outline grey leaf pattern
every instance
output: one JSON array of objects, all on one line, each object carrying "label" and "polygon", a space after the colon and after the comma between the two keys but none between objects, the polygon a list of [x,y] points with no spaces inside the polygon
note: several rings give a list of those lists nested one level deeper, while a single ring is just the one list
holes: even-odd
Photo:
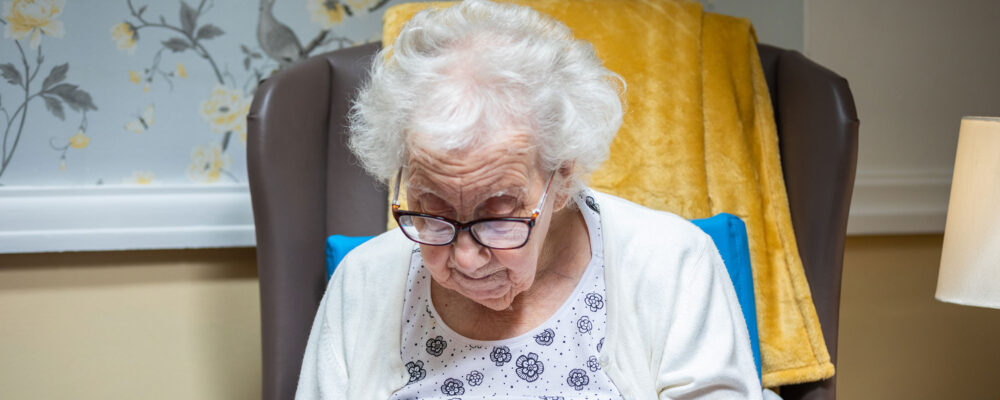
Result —
[{"label": "grey leaf pattern", "polygon": [[48,91],[58,96],[75,111],[96,110],[98,108],[94,104],[91,97],[87,92],[80,89],[75,85],[64,83],[55,86]]},{"label": "grey leaf pattern", "polygon": [[58,66],[52,68],[48,76],[44,79],[42,89],[43,91],[46,90],[56,83],[62,82],[66,78],[69,65],[67,62]]},{"label": "grey leaf pattern", "polygon": [[181,1],[180,19],[183,31],[188,34],[193,33],[197,18],[197,12],[189,5],[185,2]]},{"label": "grey leaf pattern", "polygon": [[65,114],[61,102],[57,98],[49,96],[42,96],[44,100],[45,108],[53,114],[53,115],[61,120],[65,120]]},{"label": "grey leaf pattern", "polygon": [[184,51],[190,48],[190,44],[184,39],[175,37],[161,43],[167,48],[176,53]]},{"label": "grey leaf pattern", "polygon": [[203,39],[207,40],[223,35],[224,31],[220,28],[214,25],[210,24],[206,24],[199,28],[195,38],[199,39]]},{"label": "grey leaf pattern", "polygon": [[20,73],[13,64],[9,63],[0,64],[0,75],[9,83],[14,85],[21,86],[22,79]]}]

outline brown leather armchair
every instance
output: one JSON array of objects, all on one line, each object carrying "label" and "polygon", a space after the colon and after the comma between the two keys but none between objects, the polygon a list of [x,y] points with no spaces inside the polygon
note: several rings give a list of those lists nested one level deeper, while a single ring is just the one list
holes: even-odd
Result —
[{"label": "brown leather armchair", "polygon": [[[387,193],[364,172],[346,147],[346,116],[351,100],[381,44],[375,43],[318,55],[276,74],[260,84],[248,117],[248,169],[255,221],[260,285],[263,349],[263,396],[264,400],[293,399],[309,331],[325,285],[325,238],[330,234],[373,235],[385,230],[387,215]],[[837,361],[837,338],[842,264],[848,212],[856,167],[858,120],[850,89],[845,79],[795,52],[764,45],[758,46],[775,112],[781,150],[781,158],[797,241],[832,362]],[[780,390],[783,399],[835,400],[835,379],[825,381],[784,387]]]}]

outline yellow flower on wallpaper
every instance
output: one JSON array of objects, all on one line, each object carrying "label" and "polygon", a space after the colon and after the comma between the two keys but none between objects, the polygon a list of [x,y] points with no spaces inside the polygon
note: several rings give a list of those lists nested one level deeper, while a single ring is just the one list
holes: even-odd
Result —
[{"label": "yellow flower on wallpaper", "polygon": [[124,179],[124,183],[144,185],[148,185],[153,183],[155,176],[153,172],[149,171],[140,171],[136,170],[138,171],[133,171],[132,176],[129,178]]},{"label": "yellow flower on wallpaper", "polygon": [[34,49],[39,46],[42,34],[53,37],[62,37],[65,33],[63,23],[55,19],[61,14],[65,4],[65,0],[14,0],[5,2],[3,17],[6,22],[4,37],[18,40],[29,38],[29,43]]},{"label": "yellow flower on wallpaper", "polygon": [[251,103],[250,99],[237,89],[231,89],[221,85],[216,85],[209,98],[201,103],[200,113],[204,120],[209,123],[213,132],[220,133],[231,132],[245,138],[246,126],[246,119]]},{"label": "yellow flower on wallpaper", "polygon": [[186,69],[183,63],[178,62],[176,69],[177,76],[181,78],[185,78],[188,76],[186,70]]},{"label": "yellow flower on wallpaper", "polygon": [[74,135],[69,139],[69,143],[72,148],[77,149],[83,149],[87,147],[90,141],[90,138],[84,134],[85,133],[81,130]]},{"label": "yellow flower on wallpaper", "polygon": [[368,9],[374,5],[377,2],[373,0],[346,0],[345,2],[351,9],[354,15],[364,14],[367,13]]},{"label": "yellow flower on wallpaper", "polygon": [[193,181],[201,183],[213,183],[218,181],[224,169],[230,166],[231,162],[231,157],[222,151],[221,146],[216,144],[205,146],[199,146],[194,149],[192,153],[191,163],[188,168],[188,177]]},{"label": "yellow flower on wallpaper", "polygon": [[141,76],[135,71],[131,70],[129,70],[129,81],[136,84],[139,84],[141,80]]},{"label": "yellow flower on wallpaper", "polygon": [[345,16],[346,12],[343,4],[333,0],[307,0],[307,9],[310,15],[311,21],[318,24],[324,29],[331,29],[342,22]]},{"label": "yellow flower on wallpaper", "polygon": [[112,38],[115,42],[119,50],[126,50],[129,54],[133,54],[135,51],[138,35],[134,27],[129,22],[121,22],[121,23],[114,25],[111,29]]}]

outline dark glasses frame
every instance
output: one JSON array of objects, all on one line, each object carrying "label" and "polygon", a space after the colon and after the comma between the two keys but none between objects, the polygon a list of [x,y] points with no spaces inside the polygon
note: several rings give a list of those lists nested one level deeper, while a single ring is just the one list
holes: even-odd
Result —
[{"label": "dark glasses frame", "polygon": [[[532,212],[531,217],[500,217],[479,219],[467,222],[462,222],[441,216],[405,210],[401,210],[398,199],[400,190],[403,168],[401,168],[397,174],[392,205],[392,214],[404,235],[409,239],[417,243],[434,246],[447,246],[455,242],[462,231],[468,231],[475,242],[481,246],[493,249],[504,250],[518,249],[526,245],[530,239],[531,233],[544,206],[547,195],[554,177],[555,171],[548,178],[545,189],[538,203]],[[507,247],[496,247],[483,244],[471,228],[473,225],[492,221],[505,221],[525,223],[528,227],[528,231],[523,242],[519,246]],[[454,229],[454,233],[451,239],[444,243],[429,243],[422,241],[407,234],[399,218],[406,215],[434,219],[450,224]]]}]

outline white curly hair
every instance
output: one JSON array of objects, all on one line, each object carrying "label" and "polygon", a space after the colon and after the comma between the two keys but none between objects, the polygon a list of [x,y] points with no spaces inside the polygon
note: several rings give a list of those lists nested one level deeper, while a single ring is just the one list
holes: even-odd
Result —
[{"label": "white curly hair", "polygon": [[578,185],[607,158],[610,144],[622,123],[624,83],[620,76],[604,67],[590,43],[575,39],[567,26],[528,7],[480,0],[467,0],[451,7],[439,9],[429,8],[418,13],[404,26],[393,47],[385,48],[375,56],[370,78],[362,88],[351,109],[349,146],[369,173],[387,183],[407,160],[407,133],[417,132],[430,137],[439,150],[448,151],[496,140],[513,124],[531,131],[542,169],[549,173],[572,161],[574,166],[573,177]]}]

